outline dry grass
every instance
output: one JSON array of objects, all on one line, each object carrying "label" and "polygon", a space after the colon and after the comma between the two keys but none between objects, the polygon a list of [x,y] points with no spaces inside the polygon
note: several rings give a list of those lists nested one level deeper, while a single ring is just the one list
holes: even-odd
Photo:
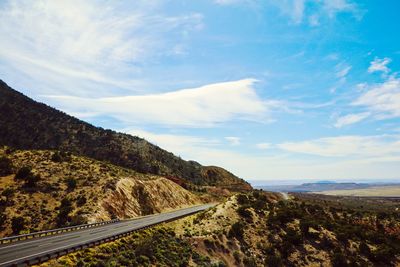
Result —
[{"label": "dry grass", "polygon": [[352,196],[385,197],[400,197],[400,186],[378,186],[376,187],[372,187],[363,189],[345,190],[335,190],[318,192],[318,194],[333,195],[348,196]]},{"label": "dry grass", "polygon": [[[151,212],[161,212],[173,208],[177,208],[201,202],[200,198],[169,180],[160,176],[141,174],[132,170],[84,157],[71,156],[70,160],[59,162],[52,161],[53,151],[38,150],[26,151],[18,150],[6,153],[6,148],[0,148],[0,156],[5,156],[11,159],[16,170],[25,166],[29,166],[34,174],[39,174],[41,179],[36,188],[28,190],[23,186],[24,182],[15,180],[13,175],[0,177],[0,198],[5,199],[1,194],[6,188],[13,189],[15,193],[10,199],[4,211],[7,219],[0,232],[0,236],[8,236],[12,234],[10,222],[13,217],[20,216],[25,218],[27,231],[37,231],[55,228],[58,209],[63,198],[67,197],[73,202],[73,210],[70,214],[71,217],[79,218],[79,223],[90,222],[101,220],[108,220],[112,217],[126,218],[140,215]],[[66,181],[69,177],[76,180],[76,188],[69,189]],[[141,194],[145,196],[142,202],[138,201],[137,191],[141,186]],[[84,204],[77,200],[83,197],[87,200]],[[114,203],[117,199],[119,203]]]}]

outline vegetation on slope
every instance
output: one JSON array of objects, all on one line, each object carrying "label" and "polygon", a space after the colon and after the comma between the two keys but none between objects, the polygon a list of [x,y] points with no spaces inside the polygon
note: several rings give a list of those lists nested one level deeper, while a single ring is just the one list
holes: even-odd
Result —
[{"label": "vegetation on slope", "polygon": [[400,217],[398,209],[379,211],[369,211],[347,207],[345,203],[339,206],[337,201],[331,203],[323,200],[310,202],[299,195],[294,199],[287,201],[279,200],[275,194],[256,191],[250,194],[241,194],[205,213],[200,214],[193,218],[188,218],[177,228],[177,232],[185,236],[198,252],[216,260],[222,260],[226,265],[233,266],[374,266],[397,266],[400,262]]},{"label": "vegetation on slope", "polygon": [[201,255],[194,251],[188,242],[177,236],[172,228],[156,227],[151,229],[139,231],[128,237],[96,247],[73,253],[40,265],[41,267],[54,266],[94,266],[98,267],[107,266],[159,266],[178,267],[191,265],[213,267],[224,266],[223,263],[212,264],[209,258]]},{"label": "vegetation on slope", "polygon": [[[76,265],[81,266],[226,266],[268,266],[272,267],[285,266],[325,266],[330,267],[363,266],[397,266],[400,262],[400,219],[396,205],[386,205],[384,209],[379,210],[380,203],[376,203],[374,209],[367,210],[364,206],[360,209],[339,200],[331,201],[322,198],[318,201],[317,194],[310,198],[306,195],[298,194],[290,200],[283,200],[279,193],[268,193],[260,191],[230,197],[224,202],[206,211],[167,224],[168,229],[159,228],[142,232],[121,240],[65,256],[49,262],[50,266]],[[176,258],[178,252],[182,257]]]},{"label": "vegetation on slope", "polygon": [[21,149],[45,149],[66,151],[103,161],[107,161],[113,164],[133,169],[139,172],[180,178],[198,185],[215,185],[237,190],[248,190],[252,188],[247,182],[220,168],[212,168],[212,170],[193,161],[186,161],[140,138],[96,127],[75,118],[48,106],[34,101],[9,87],[0,80],[0,120],[1,124],[0,139],[0,145],[5,145]]},{"label": "vegetation on slope", "polygon": [[145,174],[88,158],[56,151],[36,150],[32,151],[16,150],[6,148],[0,148],[0,236],[15,234],[26,231],[36,231],[95,221],[109,220],[115,218],[127,218],[189,206],[202,202],[200,193],[195,194],[188,191],[177,184],[163,177]]}]

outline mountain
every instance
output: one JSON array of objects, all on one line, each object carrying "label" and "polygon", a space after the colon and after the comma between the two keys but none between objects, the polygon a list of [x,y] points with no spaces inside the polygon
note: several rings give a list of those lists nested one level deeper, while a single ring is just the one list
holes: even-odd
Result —
[{"label": "mountain", "polygon": [[211,166],[204,166],[194,161],[186,161],[163,149],[141,138],[97,127],[66,114],[44,104],[36,102],[11,88],[4,82],[0,80],[0,120],[1,124],[0,135],[0,145],[5,145],[19,149],[61,150],[103,161],[107,161],[113,164],[135,170],[139,172],[166,176],[174,180],[178,178],[197,185],[211,185],[238,191],[244,191],[252,189],[248,183],[222,168]]},{"label": "mountain", "polygon": [[188,191],[172,181],[163,177],[147,174],[142,174],[129,169],[84,157],[61,153],[57,151],[39,150],[17,150],[0,147],[0,202],[0,237],[18,233],[12,226],[12,222],[19,218],[24,220],[22,231],[40,231],[65,226],[107,220],[115,218],[124,219],[160,212],[201,203],[208,200],[201,194]]},{"label": "mountain", "polygon": [[304,183],[300,185],[293,185],[263,186],[259,186],[255,188],[266,190],[277,192],[318,192],[332,190],[343,190],[358,189],[362,189],[367,188],[373,186],[373,184],[359,183],[344,182],[344,183],[325,181],[310,183]]}]

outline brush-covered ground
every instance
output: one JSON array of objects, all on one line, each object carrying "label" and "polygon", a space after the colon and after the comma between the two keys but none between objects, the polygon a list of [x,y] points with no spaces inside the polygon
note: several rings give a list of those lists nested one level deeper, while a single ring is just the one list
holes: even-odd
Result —
[{"label": "brush-covered ground", "polygon": [[91,222],[107,220],[118,218],[123,219],[181,208],[210,201],[217,195],[229,194],[229,191],[209,186],[203,187],[187,184],[191,191],[187,190],[169,178],[148,174],[143,174],[107,163],[80,156],[73,155],[57,151],[41,150],[16,150],[5,147],[0,148],[0,237],[5,236]]},{"label": "brush-covered ground", "polygon": [[328,195],[347,196],[354,196],[375,197],[400,197],[400,185],[388,185],[386,186],[376,186],[363,189],[340,190],[329,190],[320,192],[318,193]]},{"label": "brush-covered ground", "polygon": [[391,210],[386,208],[382,211],[374,210],[368,211],[347,206],[346,202],[321,200],[301,198],[301,194],[292,197],[288,200],[283,200],[280,194],[255,191],[253,193],[241,194],[227,198],[224,202],[204,212],[149,230],[143,231],[129,237],[113,242],[68,255],[41,265],[44,266],[224,266],[339,266],[400,266],[400,217],[395,205]]}]

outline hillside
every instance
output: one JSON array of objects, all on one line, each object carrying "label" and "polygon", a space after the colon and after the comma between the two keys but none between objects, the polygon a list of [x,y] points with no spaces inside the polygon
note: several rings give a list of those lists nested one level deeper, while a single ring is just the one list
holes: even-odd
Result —
[{"label": "hillside", "polygon": [[223,169],[215,167],[205,167],[194,161],[186,161],[140,138],[96,127],[41,103],[36,102],[11,88],[7,84],[0,80],[0,120],[1,124],[0,137],[0,145],[5,145],[19,149],[45,149],[67,151],[92,158],[135,170],[139,172],[180,178],[198,185],[214,185],[240,191],[252,189],[248,183]]},{"label": "hillside", "polygon": [[389,199],[385,209],[380,209],[381,202],[371,202],[368,207],[358,208],[338,198],[330,200],[324,196],[315,195],[311,200],[308,194],[296,194],[290,199],[284,202],[279,193],[269,193],[257,191],[231,197],[224,202],[209,210],[165,225],[161,228],[139,232],[130,237],[62,257],[44,264],[41,266],[63,266],[67,265],[90,266],[236,266],[246,267],[265,266],[273,267],[294,266],[324,266],[328,267],[373,266],[400,266],[400,228],[398,204]]},{"label": "hillside", "polygon": [[[84,157],[61,153],[57,151],[35,150],[14,150],[7,148],[0,148],[0,236],[6,236],[23,231],[36,231],[71,225],[117,218],[121,219],[161,212],[202,203],[204,197],[199,193],[195,194],[186,190],[177,184],[163,177],[139,173],[129,169]],[[23,220],[19,229],[13,229],[12,221]]]}]

